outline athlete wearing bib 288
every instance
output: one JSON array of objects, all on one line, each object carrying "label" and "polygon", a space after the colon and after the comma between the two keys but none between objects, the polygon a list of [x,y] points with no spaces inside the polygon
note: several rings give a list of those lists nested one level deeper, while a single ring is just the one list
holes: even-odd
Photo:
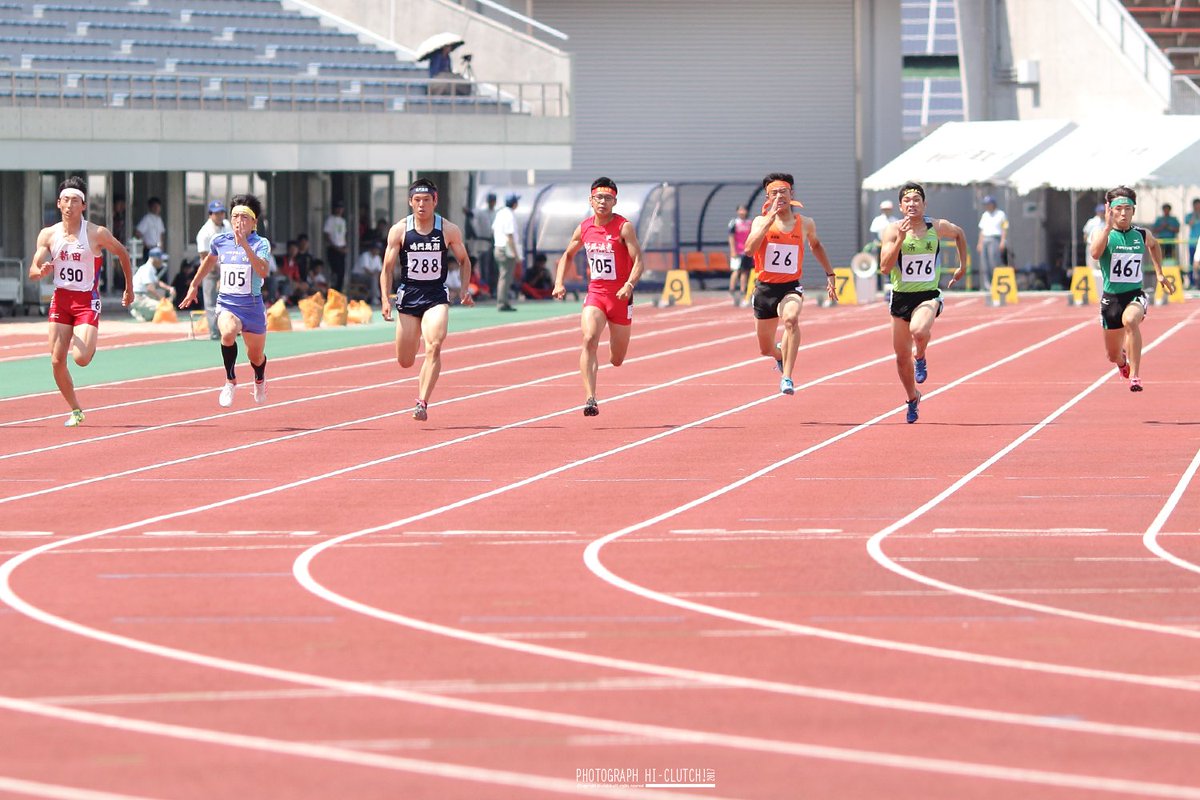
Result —
[{"label": "athlete wearing bib 288", "polygon": [[586,252],[589,275],[588,288],[581,315],[583,342],[580,357],[580,368],[585,394],[584,416],[597,416],[599,411],[596,395],[599,339],[607,324],[609,331],[610,364],[619,367],[627,355],[631,332],[633,291],[643,271],[641,248],[634,227],[626,218],[614,213],[617,197],[617,184],[607,177],[600,177],[591,184],[590,204],[594,213],[576,227],[566,249],[558,261],[553,297],[562,301],[566,294],[565,281],[567,267],[581,248]]},{"label": "athlete wearing bib 288", "polygon": [[1169,292],[1174,291],[1174,281],[1163,274],[1161,245],[1147,229],[1133,226],[1132,221],[1136,205],[1136,193],[1128,187],[1120,186],[1106,192],[1105,226],[1095,231],[1089,245],[1089,253],[1097,262],[1103,278],[1103,291],[1100,304],[1101,319],[1104,330],[1106,354],[1109,361],[1116,364],[1121,376],[1129,380],[1131,392],[1143,391],[1139,374],[1142,350],[1142,338],[1140,327],[1148,309],[1149,301],[1143,287],[1144,265],[1147,255],[1153,265],[1157,280]]},{"label": "athlete wearing bib 288", "polygon": [[59,184],[57,204],[62,221],[41,230],[37,238],[35,252],[28,273],[29,278],[36,281],[53,272],[55,289],[49,310],[49,342],[54,380],[72,412],[64,424],[73,428],[83,423],[84,415],[74,391],[74,386],[67,364],[68,352],[80,367],[87,366],[95,355],[101,306],[98,289],[103,249],[118,256],[125,277],[124,306],[128,307],[133,301],[131,265],[127,251],[107,229],[86,220],[87,185],[81,177],[73,176]]},{"label": "athlete wearing bib 288", "polygon": [[233,232],[216,235],[190,284],[188,293],[179,305],[183,309],[194,303],[205,276],[214,268],[220,269],[220,286],[217,297],[217,320],[226,379],[218,400],[220,407],[232,406],[236,387],[235,365],[238,353],[237,338],[239,333],[246,345],[248,359],[254,371],[255,379],[252,397],[257,404],[266,401],[265,365],[266,316],[262,296],[262,285],[270,269],[271,244],[256,233],[257,220],[262,216],[262,204],[255,195],[242,194],[232,197],[230,217]]},{"label": "athlete wearing bib 288", "polygon": [[392,308],[389,302],[393,272],[399,263],[400,278],[395,297],[395,307],[398,312],[395,345],[397,361],[405,369],[414,365],[419,344],[424,340],[425,356],[418,378],[418,394],[412,416],[417,421],[427,421],[429,402],[441,370],[441,349],[447,334],[451,292],[455,292],[463,306],[474,305],[472,295],[463,288],[451,289],[446,284],[448,266],[446,252],[453,253],[460,271],[459,287],[469,286],[472,269],[460,227],[435,213],[438,197],[437,185],[427,179],[418,179],[409,186],[409,204],[413,213],[393,226],[389,232],[380,283],[384,320],[392,321]]},{"label": "athlete wearing bib 288", "polygon": [[[799,318],[803,303],[803,288],[800,283],[806,244],[820,263],[827,277],[826,291],[831,300],[836,300],[834,273],[812,219],[793,212],[793,207],[804,207],[793,198],[794,180],[791,174],[771,173],[761,181],[766,197],[762,215],[755,217],[745,244],[745,254],[753,256],[756,281],[752,302],[760,353],[775,359],[782,376],[779,390],[786,395],[794,395],[793,371],[800,343]],[[780,318],[784,325],[783,341],[777,344],[776,335]]]},{"label": "athlete wearing bib 288", "polygon": [[925,216],[926,202],[923,186],[910,181],[899,190],[899,203],[902,219],[887,226],[882,236],[880,262],[883,273],[891,276],[893,288],[890,303],[893,345],[896,357],[897,371],[907,396],[906,422],[917,422],[921,392],[915,387],[927,379],[926,351],[930,341],[933,324],[942,311],[943,303],[939,286],[940,270],[939,252],[941,239],[954,239],[959,265],[948,284],[952,286],[964,276],[969,252],[964,231],[958,226],[944,219]]}]

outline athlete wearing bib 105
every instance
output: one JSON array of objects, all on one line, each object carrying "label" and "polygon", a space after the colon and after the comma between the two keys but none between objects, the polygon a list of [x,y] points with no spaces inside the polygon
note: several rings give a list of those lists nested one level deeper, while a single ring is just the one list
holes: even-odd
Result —
[{"label": "athlete wearing bib 105", "polygon": [[1104,331],[1106,355],[1122,377],[1128,379],[1131,392],[1143,391],[1140,375],[1142,340],[1140,326],[1148,311],[1149,301],[1143,285],[1148,260],[1152,264],[1158,281],[1169,292],[1173,291],[1174,282],[1163,275],[1161,246],[1150,231],[1133,225],[1132,220],[1135,212],[1136,194],[1132,189],[1122,186],[1106,192],[1105,226],[1095,231],[1089,244],[1089,254],[1102,272],[1103,288],[1100,305],[1101,320]]},{"label": "athlete wearing bib 105", "polygon": [[446,285],[447,272],[445,254],[448,250],[443,232],[443,218],[435,213],[433,217],[433,228],[429,233],[423,234],[416,230],[415,216],[410,215],[404,220],[405,230],[402,248],[399,255],[400,269],[400,282],[397,288],[395,306],[400,313],[421,318],[432,307],[449,304],[449,295]]},{"label": "athlete wearing bib 105", "polygon": [[[254,334],[266,334],[265,308],[262,297],[263,278],[252,268],[248,257],[244,250],[236,241],[233,233],[223,233],[213,238],[209,253],[216,258],[220,273],[220,286],[217,301],[217,311],[227,311],[241,320],[243,331]],[[262,259],[270,261],[271,247],[268,240],[253,232],[246,237],[253,252]]]}]

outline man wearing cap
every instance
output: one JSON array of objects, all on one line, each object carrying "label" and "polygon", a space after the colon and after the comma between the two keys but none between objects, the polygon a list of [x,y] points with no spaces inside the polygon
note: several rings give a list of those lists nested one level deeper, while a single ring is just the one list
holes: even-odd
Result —
[{"label": "man wearing cap", "polygon": [[[226,218],[226,206],[219,200],[212,200],[208,206],[208,219],[196,235],[196,252],[201,260],[209,254],[212,241],[215,237],[223,233],[232,233],[232,229]],[[203,277],[202,283],[203,303],[211,339],[215,340],[220,338],[217,322],[217,300],[219,289],[219,270],[212,270]]]},{"label": "man wearing cap", "polygon": [[872,221],[869,228],[875,247],[878,248],[882,240],[882,236],[888,225],[901,220],[894,212],[894,203],[889,199],[885,199],[879,205],[879,213]]},{"label": "man wearing cap", "polygon": [[89,364],[95,354],[101,305],[98,287],[103,249],[117,256],[126,281],[122,304],[129,307],[133,300],[131,265],[127,251],[109,230],[86,220],[87,184],[81,177],[71,176],[59,184],[57,206],[63,218],[60,222],[41,230],[36,241],[36,250],[27,274],[30,280],[39,281],[52,273],[55,289],[48,313],[51,360],[54,380],[72,412],[65,422],[67,428],[83,424],[84,417],[67,364],[69,354],[81,368]]},{"label": "man wearing cap", "polygon": [[337,200],[332,206],[332,210],[325,222],[323,229],[326,239],[326,259],[330,272],[331,288],[341,292],[344,287],[346,260],[348,250],[347,229],[347,223],[345,217],[345,204]]},{"label": "man wearing cap", "polygon": [[515,210],[519,202],[519,197],[516,193],[505,196],[505,207],[497,211],[493,223],[494,256],[497,266],[496,295],[498,311],[516,311],[509,301],[509,293],[512,283],[516,264],[521,258],[518,241]]},{"label": "man wearing cap", "polygon": [[148,259],[134,272],[133,281],[134,300],[130,307],[131,316],[141,321],[148,322],[153,320],[159,301],[167,297],[174,298],[174,288],[162,280],[162,276],[167,257],[160,248],[152,248],[148,253]]},{"label": "man wearing cap", "polygon": [[984,210],[980,218],[978,226],[980,234],[977,245],[977,249],[980,255],[981,287],[990,287],[993,270],[1002,263],[1001,253],[1007,249],[1008,220],[1005,211],[998,209],[994,196],[988,195],[983,198]]}]

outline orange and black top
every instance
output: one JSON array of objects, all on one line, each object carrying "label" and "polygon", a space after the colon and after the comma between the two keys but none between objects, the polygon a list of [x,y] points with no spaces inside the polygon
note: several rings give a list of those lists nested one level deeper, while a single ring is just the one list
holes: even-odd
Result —
[{"label": "orange and black top", "polygon": [[779,228],[779,219],[774,220],[754,256],[754,267],[757,282],[779,284],[799,281],[802,273],[802,265],[805,249],[802,217],[794,215],[794,227],[789,231],[784,231]]}]

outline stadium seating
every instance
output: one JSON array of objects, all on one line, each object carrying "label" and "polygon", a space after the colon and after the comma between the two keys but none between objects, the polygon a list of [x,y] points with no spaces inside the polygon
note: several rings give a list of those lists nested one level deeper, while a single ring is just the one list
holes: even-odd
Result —
[{"label": "stadium seating", "polygon": [[1142,2],[1138,0],[1125,0],[1126,8],[1154,42],[1170,60],[1174,75],[1197,81],[1200,76],[1200,4],[1195,0],[1182,0],[1178,3],[1167,4],[1159,0],[1155,2]]}]

